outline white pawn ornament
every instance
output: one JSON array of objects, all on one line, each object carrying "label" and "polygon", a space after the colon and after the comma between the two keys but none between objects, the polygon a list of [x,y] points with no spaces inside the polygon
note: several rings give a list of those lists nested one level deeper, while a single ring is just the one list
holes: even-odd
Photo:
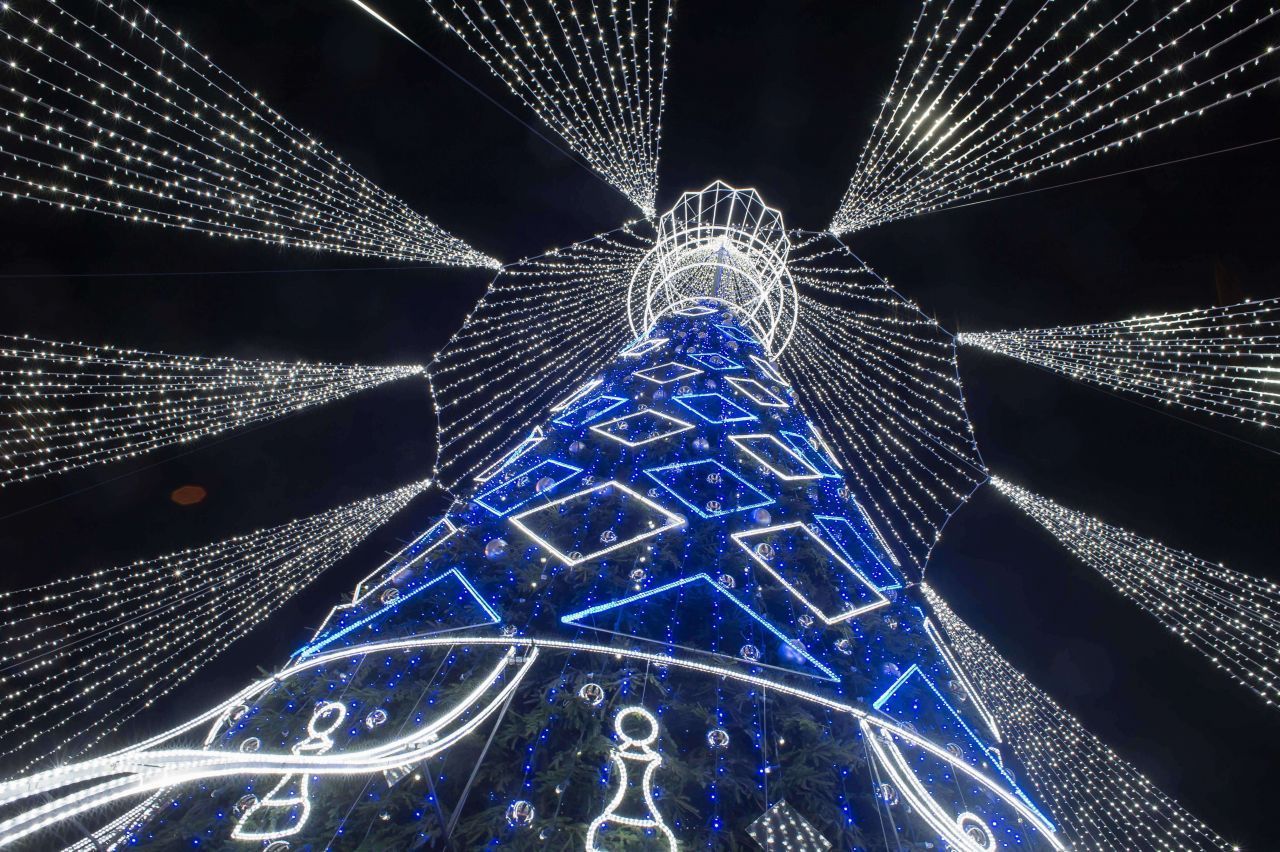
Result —
[{"label": "white pawn ornament", "polygon": [[[658,812],[652,793],[652,777],[664,759],[653,747],[658,735],[658,720],[643,707],[633,706],[624,709],[616,716],[614,725],[620,741],[610,752],[610,759],[617,788],[612,799],[601,814],[591,822],[586,837],[585,852],[607,852],[599,843],[601,829],[608,823],[645,830],[652,829],[663,839],[669,852],[676,852],[678,845],[674,834]],[[629,782],[632,767],[640,773],[640,786],[643,802],[622,807],[629,793],[634,797],[634,790]],[[628,723],[644,725],[644,733],[634,736],[624,729]],[[622,816],[617,812],[621,810],[642,816]]]},{"label": "white pawn ornament", "polygon": [[[298,833],[307,821],[311,807],[309,792],[310,774],[284,775],[266,796],[248,805],[231,832],[231,838],[239,840],[273,841]],[[343,724],[347,714],[347,707],[339,702],[324,702],[316,705],[307,726],[308,738],[292,745],[291,750],[294,755],[308,754],[317,755],[327,753],[334,745],[331,734]]]}]

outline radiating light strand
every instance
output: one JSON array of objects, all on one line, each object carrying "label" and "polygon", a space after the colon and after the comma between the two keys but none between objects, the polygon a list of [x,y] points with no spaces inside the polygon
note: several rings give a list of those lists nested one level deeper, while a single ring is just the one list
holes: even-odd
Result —
[{"label": "radiating light strand", "polygon": [[939,0],[924,0],[884,103],[859,158],[857,170],[830,228],[840,234],[947,206],[1139,140],[1144,136],[1233,101],[1249,98],[1280,81],[1280,9],[1262,0],[1218,0],[1211,4],[1174,0],[1152,4],[1109,4],[1084,0],[1058,11],[1050,4],[1005,2],[988,10],[977,0],[966,11]]},{"label": "radiating light strand", "polygon": [[960,333],[958,342],[1027,362],[1095,386],[1219,418],[1266,427],[1273,426],[1280,411],[1280,298],[1150,316],[1115,322],[999,332]]},{"label": "radiating light strand", "polygon": [[256,361],[167,354],[0,335],[0,487],[105,462],[135,457],[163,447],[188,442],[340,399],[356,392],[424,371],[420,366],[377,367]]},{"label": "radiating light strand", "polygon": [[10,165],[0,171],[3,194],[74,210],[88,210],[120,219],[243,239],[359,255],[451,265],[498,267],[497,261],[471,248],[362,176],[226,74],[136,0],[10,0],[0,17],[0,41],[9,51],[0,88],[0,147]]},{"label": "radiating light strand", "polygon": [[1280,703],[1280,584],[1214,564],[1065,507],[1000,478],[992,476],[991,483],[1086,564],[1100,573],[1114,588],[1161,622],[1164,626],[1233,679],[1259,694],[1270,706]]},{"label": "radiating light strand", "polygon": [[999,721],[1005,744],[1075,850],[1105,852],[1121,849],[1166,852],[1174,850],[1239,850],[1186,810],[1098,738],[1011,665],[987,640],[962,621],[927,583],[921,588],[949,640],[950,647]]},{"label": "radiating light strand", "polygon": [[85,752],[201,670],[206,663],[263,622],[431,484],[426,480],[337,508],[213,544],[0,594],[0,689],[0,756],[25,770],[53,756],[64,758]]}]

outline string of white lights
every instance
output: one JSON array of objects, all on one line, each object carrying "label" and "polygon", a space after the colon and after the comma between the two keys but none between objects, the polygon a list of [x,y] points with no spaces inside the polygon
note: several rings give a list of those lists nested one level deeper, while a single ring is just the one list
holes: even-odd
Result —
[{"label": "string of white lights", "polygon": [[0,594],[0,688],[0,756],[25,770],[52,756],[66,757],[85,752],[200,670],[209,660],[264,621],[430,485],[426,479],[383,494],[218,543]]},{"label": "string of white lights", "polygon": [[673,0],[537,0],[521,3],[504,0],[425,0],[438,20],[462,40],[511,91],[595,170],[650,217],[654,216],[664,92]]},{"label": "string of white lights", "polygon": [[877,517],[873,521],[887,530],[895,548],[921,571],[948,517],[987,476],[964,405],[952,337],[897,293],[831,235],[795,234],[788,268],[801,292],[799,327],[781,362],[811,417],[816,420]]},{"label": "string of white lights", "polygon": [[626,320],[626,293],[633,273],[652,242],[649,226],[641,221],[571,246],[505,267],[458,331],[427,368],[439,422],[440,453],[433,476],[448,489],[478,473],[499,453],[513,448],[500,442],[523,436],[546,415],[548,409],[590,379],[592,373],[618,353],[632,336]]},{"label": "string of white lights", "polygon": [[960,334],[957,342],[1018,359],[1111,391],[1130,393],[1148,400],[1250,424],[1271,427],[1280,411],[1280,298],[1089,325]]},{"label": "string of white lights", "polygon": [[1027,778],[1075,850],[1160,850],[1234,850],[1238,849],[1190,813],[1106,745],[1003,658],[989,642],[960,619],[928,584],[920,587],[951,642],[950,647],[1000,723],[1005,747],[1010,748]]},{"label": "string of white lights", "polygon": [[1215,666],[1260,695],[1269,704],[1280,702],[1280,682],[1276,679],[1280,663],[1280,584],[1211,563],[1063,506],[995,476],[992,484],[1090,567],[1094,568],[1120,592],[1152,615],[1188,645],[1205,655]]},{"label": "string of white lights", "polygon": [[972,0],[966,10],[953,2],[924,0],[889,90],[858,161],[857,171],[829,228],[840,234],[933,210],[1140,140],[1143,136],[1237,99],[1248,98],[1280,80],[1280,9],[1266,0],[1170,0],[1111,4],[1079,0],[1058,10],[1039,0],[1005,2],[989,9]]},{"label": "string of white lights", "polygon": [[174,444],[184,443],[329,402],[383,383],[424,372],[420,366],[375,367],[256,361],[167,354],[0,335],[0,487],[99,463],[133,457]]},{"label": "string of white lights", "polygon": [[498,262],[454,237],[364,177],[250,92],[135,0],[9,0],[0,17],[0,43],[6,48],[4,81],[0,81],[0,147],[7,165],[0,169],[0,192],[10,197],[214,235],[358,255],[450,265],[498,267]]}]

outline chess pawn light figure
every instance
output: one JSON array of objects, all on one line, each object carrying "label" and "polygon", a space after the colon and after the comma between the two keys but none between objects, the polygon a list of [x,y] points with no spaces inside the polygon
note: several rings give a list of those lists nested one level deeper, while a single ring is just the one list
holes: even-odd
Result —
[{"label": "chess pawn light figure", "polygon": [[[259,840],[265,842],[289,836],[298,832],[307,821],[311,810],[309,774],[285,775],[265,797],[248,805],[232,832],[232,838],[240,840]],[[332,733],[343,723],[347,714],[346,706],[340,702],[324,702],[316,705],[307,727],[307,738],[293,745],[291,750],[295,755],[327,753],[333,746]]]},{"label": "chess pawn light figure", "polygon": [[[665,841],[665,847],[672,852],[678,849],[676,838],[659,813],[652,796],[652,778],[664,759],[653,747],[658,737],[658,720],[643,707],[633,706],[621,710],[615,718],[614,726],[619,738],[619,744],[611,750],[610,755],[616,790],[603,812],[590,823],[586,838],[586,852],[607,852],[599,842],[602,829],[608,824],[653,831]],[[639,779],[638,789],[632,784],[633,772]],[[662,842],[655,837],[655,849]]]}]

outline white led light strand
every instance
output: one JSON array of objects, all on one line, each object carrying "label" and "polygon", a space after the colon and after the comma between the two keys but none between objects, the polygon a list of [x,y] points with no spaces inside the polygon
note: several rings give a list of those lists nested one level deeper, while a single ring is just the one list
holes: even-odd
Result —
[{"label": "white led light strand", "polygon": [[1185,643],[1205,655],[1216,667],[1259,694],[1270,705],[1280,704],[1280,630],[1280,584],[1214,564],[1062,506],[994,476],[990,482],[1087,565],[1100,572],[1117,590],[1152,615]]},{"label": "white led light strand", "polygon": [[1011,749],[1022,769],[1075,850],[1117,850],[1234,850],[1238,849],[1174,801],[1023,676],[982,637],[958,617],[927,583],[921,588],[950,641],[950,647],[1000,723],[1005,746]]},{"label": "white led light strand", "polygon": [[0,487],[100,463],[135,457],[154,450],[222,433],[339,399],[386,382],[423,373],[420,366],[377,367],[256,361],[167,354],[0,335]]},{"label": "white led light strand", "polygon": [[996,332],[958,334],[957,342],[1014,358],[1111,391],[1134,394],[1146,400],[1264,427],[1274,425],[1280,412],[1280,298],[1089,325]]},{"label": "white led light strand", "polygon": [[514,448],[500,443],[524,435],[546,415],[548,408],[567,401],[632,338],[627,326],[625,298],[631,275],[652,242],[649,226],[642,222],[503,268],[456,334],[427,367],[439,423],[440,454],[433,477],[448,489],[482,471],[498,456]]},{"label": "white led light strand", "polygon": [[673,0],[526,0],[425,0],[438,20],[465,43],[512,92],[594,169],[650,217],[654,216],[665,82]]},{"label": "white led light strand", "polygon": [[894,548],[921,572],[949,517],[987,476],[967,415],[957,371],[953,338],[895,291],[832,235],[794,234],[789,269],[801,294],[798,330],[780,361],[809,417],[829,436],[840,465],[865,496],[874,528],[884,529]]},{"label": "white led light strand", "polygon": [[25,769],[52,755],[64,757],[84,752],[199,671],[207,661],[255,628],[429,486],[428,480],[301,519],[198,548],[0,594],[0,757]]},{"label": "white led light strand", "polygon": [[9,0],[0,14],[0,43],[5,47],[4,78],[0,83],[0,195],[108,215],[118,219],[274,244],[425,263],[498,268],[498,262],[453,236],[371,182],[247,90],[135,0]]},{"label": "white led light strand", "polygon": [[979,0],[960,3],[924,0],[889,90],[861,154],[854,177],[829,228],[840,234],[937,209],[1132,142],[1226,103],[1251,96],[1280,80],[1280,8],[1267,0],[1162,0],[1150,3],[1079,0],[1061,5],[1034,0],[985,5]]}]

